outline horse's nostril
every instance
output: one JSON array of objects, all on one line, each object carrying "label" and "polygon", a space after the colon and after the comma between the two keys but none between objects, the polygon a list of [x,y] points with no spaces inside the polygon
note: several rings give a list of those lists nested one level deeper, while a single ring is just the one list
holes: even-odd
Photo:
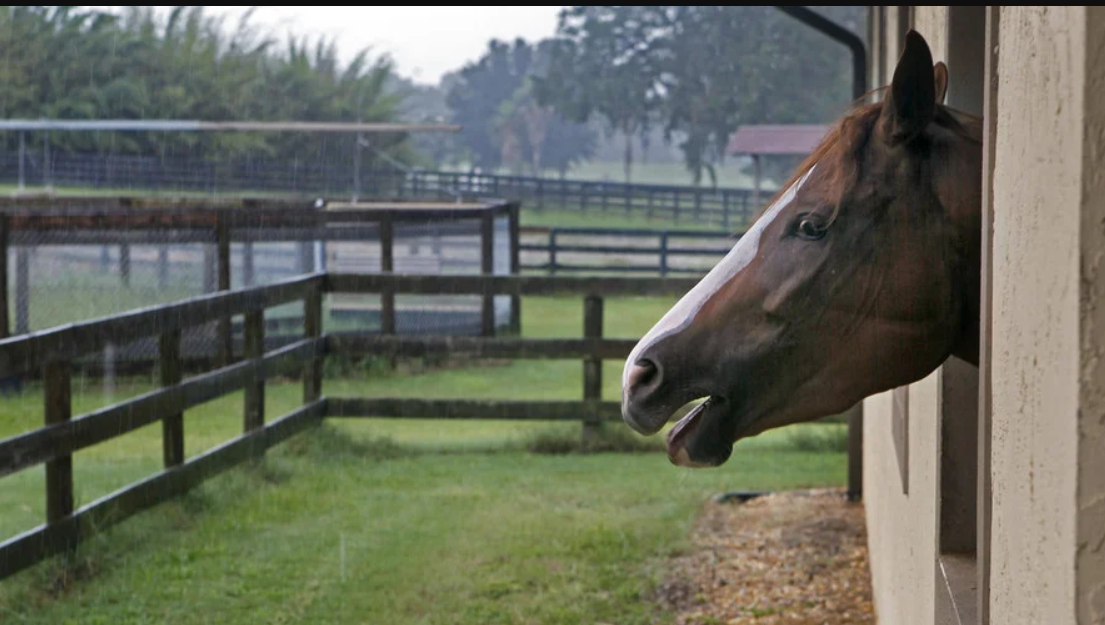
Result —
[{"label": "horse's nostril", "polygon": [[630,389],[636,389],[650,385],[654,382],[658,381],[660,372],[659,369],[653,361],[646,359],[641,359],[634,364],[631,369],[628,378]]}]

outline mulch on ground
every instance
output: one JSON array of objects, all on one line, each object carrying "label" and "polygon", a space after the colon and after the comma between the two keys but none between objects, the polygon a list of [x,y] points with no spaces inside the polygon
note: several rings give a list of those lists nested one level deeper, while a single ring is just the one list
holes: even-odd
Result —
[{"label": "mulch on ground", "polygon": [[841,488],[769,494],[743,503],[709,502],[691,534],[691,551],[673,561],[659,590],[661,603],[676,615],[678,625],[859,625],[875,623],[866,546],[866,531],[862,503],[848,503]]}]

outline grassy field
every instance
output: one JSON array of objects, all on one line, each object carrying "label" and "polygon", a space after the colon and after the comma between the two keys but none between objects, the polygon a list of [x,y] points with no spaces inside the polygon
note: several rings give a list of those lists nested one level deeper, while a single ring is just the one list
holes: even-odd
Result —
[{"label": "grassy field", "polygon": [[[846,468],[840,425],[801,425],[740,442],[730,462],[719,470],[683,470],[670,465],[662,453],[534,453],[557,448],[541,443],[576,440],[580,425],[479,421],[373,419],[331,420],[273,449],[262,463],[230,471],[183,498],[124,522],[86,544],[67,566],[55,559],[0,583],[0,623],[566,623],[597,622],[622,624],[664,622],[649,594],[663,574],[664,559],[683,548],[697,510],[710,495],[730,489],[781,489],[843,484]],[[582,366],[572,361],[521,361],[418,372],[417,362],[398,371],[363,366],[326,379],[325,395],[575,399],[582,393]],[[74,458],[77,503],[86,503],[160,469],[160,426],[156,424],[80,452]],[[243,396],[238,392],[186,413],[186,454],[191,457],[240,433]],[[34,527],[43,519],[42,467],[5,478],[0,494],[0,538]],[[576,298],[528,297],[523,300],[523,332],[534,337],[581,336],[583,303]],[[674,302],[674,298],[610,298],[605,311],[608,337],[638,337]],[[110,390],[99,380],[76,376],[73,389],[75,415],[151,389],[153,380],[116,380]],[[0,438],[39,426],[41,419],[42,391],[32,385],[20,399],[0,399]],[[300,398],[298,383],[270,383],[265,400],[270,419],[295,408]],[[615,422],[607,428],[628,449],[659,452],[662,437],[642,438]],[[603,398],[617,399],[621,362],[604,362]]]},{"label": "grassy field", "polygon": [[[608,213],[593,212],[585,213],[567,210],[534,210],[523,205],[520,215],[520,223],[524,226],[545,226],[595,228],[630,228],[655,230],[674,229],[724,231],[719,224],[709,224],[682,219],[678,220],[665,216],[657,216],[649,217],[637,214],[629,216],[612,211]],[[743,229],[744,224],[738,224],[735,219],[730,230],[737,231]]]}]

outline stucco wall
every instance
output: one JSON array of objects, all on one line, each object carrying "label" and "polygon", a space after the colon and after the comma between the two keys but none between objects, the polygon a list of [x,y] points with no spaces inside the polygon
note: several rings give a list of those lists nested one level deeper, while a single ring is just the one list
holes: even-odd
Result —
[{"label": "stucco wall", "polygon": [[[1105,624],[1105,370],[1105,304],[1098,303],[1105,290],[1105,11],[1092,7],[1002,7],[998,41],[998,79],[993,186],[992,381],[990,623],[1012,624]],[[938,481],[937,455],[939,376],[935,374],[910,387],[908,495],[903,493],[891,429],[893,402],[890,392],[865,400],[864,487],[876,608],[882,623],[933,623]],[[947,7],[915,7],[914,26],[929,41],[935,60],[947,58]],[[881,82],[888,82],[899,54],[897,33],[886,33],[887,46],[877,63],[888,70]],[[899,28],[895,7],[886,7],[888,28]]]},{"label": "stucco wall", "polygon": [[[933,625],[935,617],[935,586],[934,563],[936,552],[937,440],[939,375],[934,373],[909,388],[908,451],[908,494],[904,494],[892,432],[893,394],[885,393],[869,397],[864,403],[864,495],[875,606],[881,623]],[[947,7],[916,6],[913,18],[914,28],[928,40],[935,61],[946,60]],[[891,80],[901,49],[897,33],[887,32],[888,44],[881,62],[885,68],[884,84]],[[894,14],[900,7],[887,7],[887,26],[892,29],[900,23]]]},{"label": "stucco wall", "polygon": [[1102,380],[1097,366],[1105,347],[1105,310],[1094,302],[1105,292],[1101,267],[1105,246],[1102,170],[1105,113],[1102,109],[1102,10],[1083,7],[1003,7],[1000,28],[998,127],[994,180],[993,431],[992,445],[993,497],[991,595],[992,620],[996,623],[1100,623],[1105,606],[1102,543],[1105,527],[1102,498],[1105,492]]},{"label": "stucco wall", "polygon": [[881,623],[933,625],[934,617],[935,577],[933,573],[936,535],[936,469],[935,462],[936,420],[927,416],[936,411],[937,376],[935,373],[912,386],[909,399],[910,416],[908,494],[903,494],[890,426],[892,398],[888,392],[865,399],[864,460],[864,496],[867,515],[868,540],[875,606]]}]

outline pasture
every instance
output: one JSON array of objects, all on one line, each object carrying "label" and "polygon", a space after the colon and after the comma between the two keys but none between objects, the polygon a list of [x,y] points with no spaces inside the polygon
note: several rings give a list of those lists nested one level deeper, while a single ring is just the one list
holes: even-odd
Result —
[{"label": "pasture", "polygon": [[[53,559],[0,584],[0,622],[55,623],[347,622],[418,623],[584,622],[646,623],[658,616],[651,590],[663,579],[666,559],[685,548],[689,528],[708,496],[732,489],[779,489],[843,485],[846,474],[841,425],[803,425],[740,442],[726,467],[706,472],[673,468],[659,450],[660,438],[642,439],[617,423],[606,426],[616,447],[644,453],[554,453],[579,438],[579,423],[460,422],[443,420],[333,419],[271,450],[263,460],[215,478],[188,495],[117,525],[85,544],[68,567]],[[582,373],[579,361],[500,361],[462,368],[423,369],[414,361],[394,370],[362,365],[329,370],[324,391],[333,395],[542,399],[578,399]],[[161,465],[160,426],[155,424],[75,454],[76,497],[81,504],[154,471]],[[186,412],[185,453],[191,457],[241,431],[241,391]],[[43,518],[41,466],[6,478],[0,494],[0,529],[5,537],[33,526]],[[583,317],[578,297],[523,297],[523,331],[527,337],[580,336]],[[668,298],[617,298],[606,302],[606,337],[639,337],[673,302]],[[78,376],[72,384],[75,414],[155,388],[156,379],[116,379],[112,386]],[[0,438],[38,426],[42,391],[31,384],[20,398],[0,399]],[[281,414],[300,404],[299,383],[269,383],[266,400],[271,414]],[[617,399],[620,362],[605,362],[602,399]]]}]

